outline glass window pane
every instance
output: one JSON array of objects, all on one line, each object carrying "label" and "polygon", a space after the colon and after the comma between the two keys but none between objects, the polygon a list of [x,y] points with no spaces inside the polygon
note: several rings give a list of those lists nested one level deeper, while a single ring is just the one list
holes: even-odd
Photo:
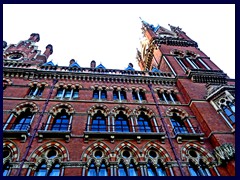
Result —
[{"label": "glass window pane", "polygon": [[61,88],[59,89],[58,89],[57,93],[57,97],[62,97],[63,91],[63,89]]},{"label": "glass window pane", "polygon": [[129,167],[129,176],[137,176],[137,173],[133,164],[130,164]]},{"label": "glass window pane", "polygon": [[108,175],[106,166],[104,165],[106,164],[102,164],[100,167],[99,174],[99,176],[107,176]]}]

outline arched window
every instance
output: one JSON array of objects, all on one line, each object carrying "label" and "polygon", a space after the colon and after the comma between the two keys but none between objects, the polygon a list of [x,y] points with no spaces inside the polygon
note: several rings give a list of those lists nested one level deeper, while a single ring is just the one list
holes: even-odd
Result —
[{"label": "arched window", "polygon": [[52,129],[50,130],[57,131],[65,131],[69,130],[69,124],[70,116],[67,114],[65,109],[62,109],[60,113],[57,114],[54,120],[52,125]]},{"label": "arched window", "polygon": [[42,162],[38,167],[36,171],[35,172],[34,176],[59,176],[60,174],[60,164],[58,163],[56,163],[53,165],[52,166],[49,170],[48,172],[47,167],[47,166],[45,162]]},{"label": "arched window", "polygon": [[97,176],[97,168],[96,168],[94,163],[93,160],[88,168],[88,172],[87,176]]},{"label": "arched window", "polygon": [[9,162],[8,162],[4,164],[3,167],[3,176],[8,176],[10,172],[10,167]]},{"label": "arched window", "polygon": [[150,176],[157,176],[156,168],[155,168],[153,164],[149,161],[147,164],[147,175]]},{"label": "arched window", "polygon": [[126,114],[125,116],[121,110],[120,113],[116,116],[115,125],[115,131],[118,132],[128,132],[130,131],[129,128],[128,120]]},{"label": "arched window", "polygon": [[203,160],[200,160],[199,165],[200,166],[195,165],[191,160],[189,163],[189,171],[191,176],[211,176],[211,174],[209,170],[206,165],[201,161]]},{"label": "arched window", "polygon": [[159,176],[166,176],[166,172],[164,167],[163,167],[162,163],[158,162],[156,169],[158,177]]},{"label": "arched window", "polygon": [[14,130],[28,130],[30,126],[31,121],[33,116],[32,112],[30,112],[30,108],[27,108],[25,112],[21,112],[21,113],[16,119],[11,129]]},{"label": "arched window", "polygon": [[121,100],[126,100],[126,93],[123,88],[122,90],[121,88],[120,95]]},{"label": "arched window", "polygon": [[124,166],[123,162],[120,162],[118,168],[118,176],[127,176],[127,169],[125,165]]},{"label": "arched window", "polygon": [[144,112],[140,112],[142,113],[138,116],[138,121],[137,119],[138,124],[138,128],[139,132],[152,132],[150,121],[149,117],[144,114]]},{"label": "arched window", "polygon": [[137,169],[134,163],[132,161],[129,165],[128,172],[128,176],[138,176],[137,171]]},{"label": "arched window", "polygon": [[92,120],[91,130],[94,131],[106,131],[106,119],[104,115],[105,114],[102,114],[100,110],[98,111],[97,112],[93,117]]},{"label": "arched window", "polygon": [[51,168],[48,173],[48,176],[60,176],[60,165],[61,164],[58,163],[54,164]]},{"label": "arched window", "polygon": [[105,163],[102,163],[99,170],[99,176],[108,176],[107,168]]},{"label": "arched window", "polygon": [[33,96],[40,96],[38,97],[42,96],[42,93],[44,89],[44,86],[43,85],[40,87],[37,86],[37,84],[34,84],[33,87],[30,88],[29,93],[28,95],[31,96],[35,97]]},{"label": "arched window", "polygon": [[188,131],[184,124],[184,123],[180,117],[175,114],[177,113],[173,113],[173,116],[170,118],[173,129],[175,134],[184,133],[188,133]]},{"label": "arched window", "polygon": [[38,167],[36,171],[35,172],[34,176],[46,176],[47,174],[47,167],[46,163],[42,162]]}]

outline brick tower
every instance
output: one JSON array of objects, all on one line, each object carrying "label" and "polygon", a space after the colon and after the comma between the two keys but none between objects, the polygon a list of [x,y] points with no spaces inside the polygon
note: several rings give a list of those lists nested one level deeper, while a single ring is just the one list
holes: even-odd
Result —
[{"label": "brick tower", "polygon": [[141,41],[142,49],[137,51],[137,60],[141,71],[136,71],[130,62],[125,70],[113,69],[108,69],[102,64],[92,60],[89,67],[82,67],[75,59],[71,59],[68,66],[59,66],[46,59],[53,53],[53,46],[49,44],[42,55],[35,45],[40,39],[39,34],[33,33],[28,40],[8,45],[4,40],[3,48],[3,176],[10,176],[235,176],[235,80],[231,79],[220,69],[199,49],[197,43],[190,38],[178,27],[170,26],[170,30],[160,26],[154,26],[142,20],[143,41]]}]

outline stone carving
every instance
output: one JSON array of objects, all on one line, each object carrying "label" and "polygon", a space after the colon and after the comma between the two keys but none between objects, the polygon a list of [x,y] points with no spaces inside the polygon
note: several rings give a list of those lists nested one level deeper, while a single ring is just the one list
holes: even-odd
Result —
[{"label": "stone carving", "polygon": [[216,157],[218,165],[220,165],[229,161],[233,158],[235,153],[235,149],[232,144],[228,143],[225,143],[220,146],[216,147],[213,151],[213,155]]}]

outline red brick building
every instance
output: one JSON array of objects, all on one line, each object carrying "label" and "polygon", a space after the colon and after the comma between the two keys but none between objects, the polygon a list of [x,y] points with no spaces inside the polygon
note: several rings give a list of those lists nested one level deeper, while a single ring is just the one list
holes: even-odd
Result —
[{"label": "red brick building", "polygon": [[53,52],[53,46],[48,44],[43,55],[36,45],[40,38],[39,34],[33,33],[28,40],[23,40],[16,44],[7,45],[4,40],[3,45],[3,176],[10,176],[235,176],[235,80],[230,78],[206,55],[198,48],[198,44],[190,38],[178,27],[170,26],[170,30],[160,26],[154,26],[143,21],[142,30],[145,38],[141,41],[142,49],[137,52],[137,58],[141,71],[135,71],[131,63],[125,70],[113,69],[106,69],[102,63],[96,66],[96,62],[92,61],[89,67],[82,67],[73,58],[68,66],[58,66],[46,61]]}]

